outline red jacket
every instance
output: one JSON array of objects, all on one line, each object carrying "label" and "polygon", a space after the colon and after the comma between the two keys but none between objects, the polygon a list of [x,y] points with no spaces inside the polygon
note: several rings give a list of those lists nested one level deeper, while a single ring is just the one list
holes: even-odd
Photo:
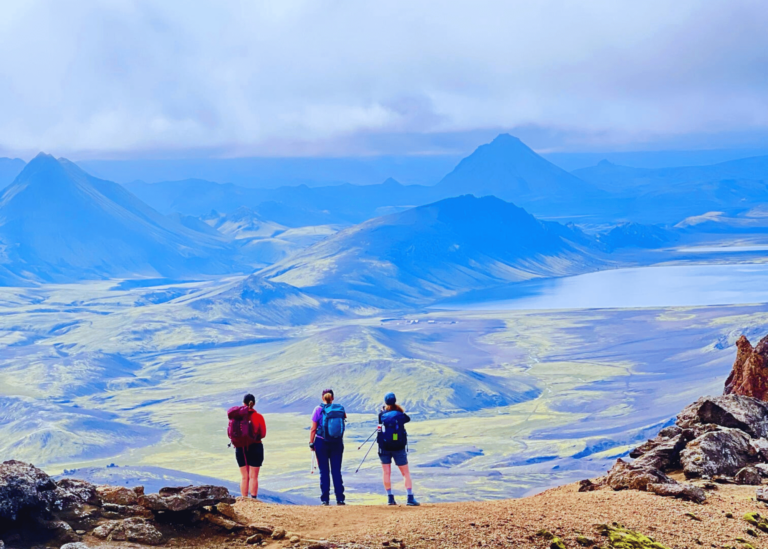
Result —
[{"label": "red jacket", "polygon": [[[267,429],[265,421],[263,416],[255,410],[252,410],[250,420],[254,427],[255,432],[259,434],[261,439],[265,438],[267,433]],[[259,439],[258,443],[261,443]]]}]

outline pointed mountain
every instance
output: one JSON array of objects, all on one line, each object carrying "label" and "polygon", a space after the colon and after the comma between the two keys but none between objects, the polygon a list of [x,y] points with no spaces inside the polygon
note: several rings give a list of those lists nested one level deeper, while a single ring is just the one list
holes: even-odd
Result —
[{"label": "pointed mountain", "polygon": [[222,236],[202,234],[162,215],[145,204],[120,185],[92,177],[71,162],[41,153],[28,164],[15,180],[0,196],[0,238],[4,251],[0,266],[23,277],[48,281],[61,281],[120,276],[150,275],[175,276],[182,274],[226,273],[231,271],[231,248]]},{"label": "pointed mountain", "polygon": [[453,196],[467,194],[478,196],[492,195],[527,208],[536,213],[550,211],[557,205],[576,202],[575,207],[601,194],[595,187],[549,162],[537,154],[520,140],[508,134],[501,134],[490,143],[478,147],[472,154],[461,161],[452,172],[445,176],[435,187],[441,194]]},{"label": "pointed mountain", "polygon": [[374,219],[340,232],[260,272],[261,276],[328,297],[344,297],[383,306],[427,303],[438,298],[451,296],[462,291],[544,276],[557,276],[590,270],[599,263],[585,246],[576,242],[584,237],[559,224],[541,222],[524,210],[494,197],[477,198],[466,195]]}]

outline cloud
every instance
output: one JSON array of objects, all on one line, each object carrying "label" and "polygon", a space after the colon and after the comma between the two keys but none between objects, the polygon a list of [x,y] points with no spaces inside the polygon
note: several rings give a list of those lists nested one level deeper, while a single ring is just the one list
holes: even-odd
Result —
[{"label": "cloud", "polygon": [[0,11],[0,150],[27,154],[42,149],[73,156],[173,154],[191,149],[214,155],[289,154],[364,154],[388,151],[380,148],[401,135],[418,136],[426,151],[444,135],[471,134],[491,128],[535,128],[538,133],[566,136],[557,143],[572,148],[674,141],[675,136],[730,133],[764,136],[768,126],[768,5],[761,1],[736,0],[554,1],[345,1],[259,0],[219,2],[143,1],[114,0],[109,2],[5,0]]}]

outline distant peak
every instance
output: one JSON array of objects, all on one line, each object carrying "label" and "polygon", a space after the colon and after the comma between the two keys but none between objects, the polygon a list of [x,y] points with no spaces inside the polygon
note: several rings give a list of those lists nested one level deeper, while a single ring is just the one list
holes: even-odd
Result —
[{"label": "distant peak", "polygon": [[605,167],[615,166],[614,165],[614,164],[608,160],[606,159],[602,159],[598,164],[598,166]]},{"label": "distant peak", "polygon": [[44,152],[39,152],[29,163],[29,165],[35,163],[54,162],[58,162],[53,155],[48,154]]},{"label": "distant peak", "polygon": [[491,143],[523,143],[520,139],[507,133],[503,133],[498,135]]},{"label": "distant peak", "polygon": [[401,186],[401,183],[395,179],[391,177],[388,177],[383,183],[383,185],[394,186]]}]

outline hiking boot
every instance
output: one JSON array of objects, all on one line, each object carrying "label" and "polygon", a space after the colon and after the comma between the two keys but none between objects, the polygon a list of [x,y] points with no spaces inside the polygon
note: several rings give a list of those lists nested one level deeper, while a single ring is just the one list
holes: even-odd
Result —
[{"label": "hiking boot", "polygon": [[419,502],[415,500],[415,498],[413,495],[409,495],[407,501],[407,506],[420,506],[420,504]]},{"label": "hiking boot", "polygon": [[388,495],[388,505],[393,506],[393,505],[397,505],[394,495]]},{"label": "hiking boot", "polygon": [[347,504],[343,501],[338,501],[337,504],[337,506],[344,506]]},{"label": "hiking boot", "polygon": [[322,501],[321,504],[323,506],[329,506],[329,501]]}]

